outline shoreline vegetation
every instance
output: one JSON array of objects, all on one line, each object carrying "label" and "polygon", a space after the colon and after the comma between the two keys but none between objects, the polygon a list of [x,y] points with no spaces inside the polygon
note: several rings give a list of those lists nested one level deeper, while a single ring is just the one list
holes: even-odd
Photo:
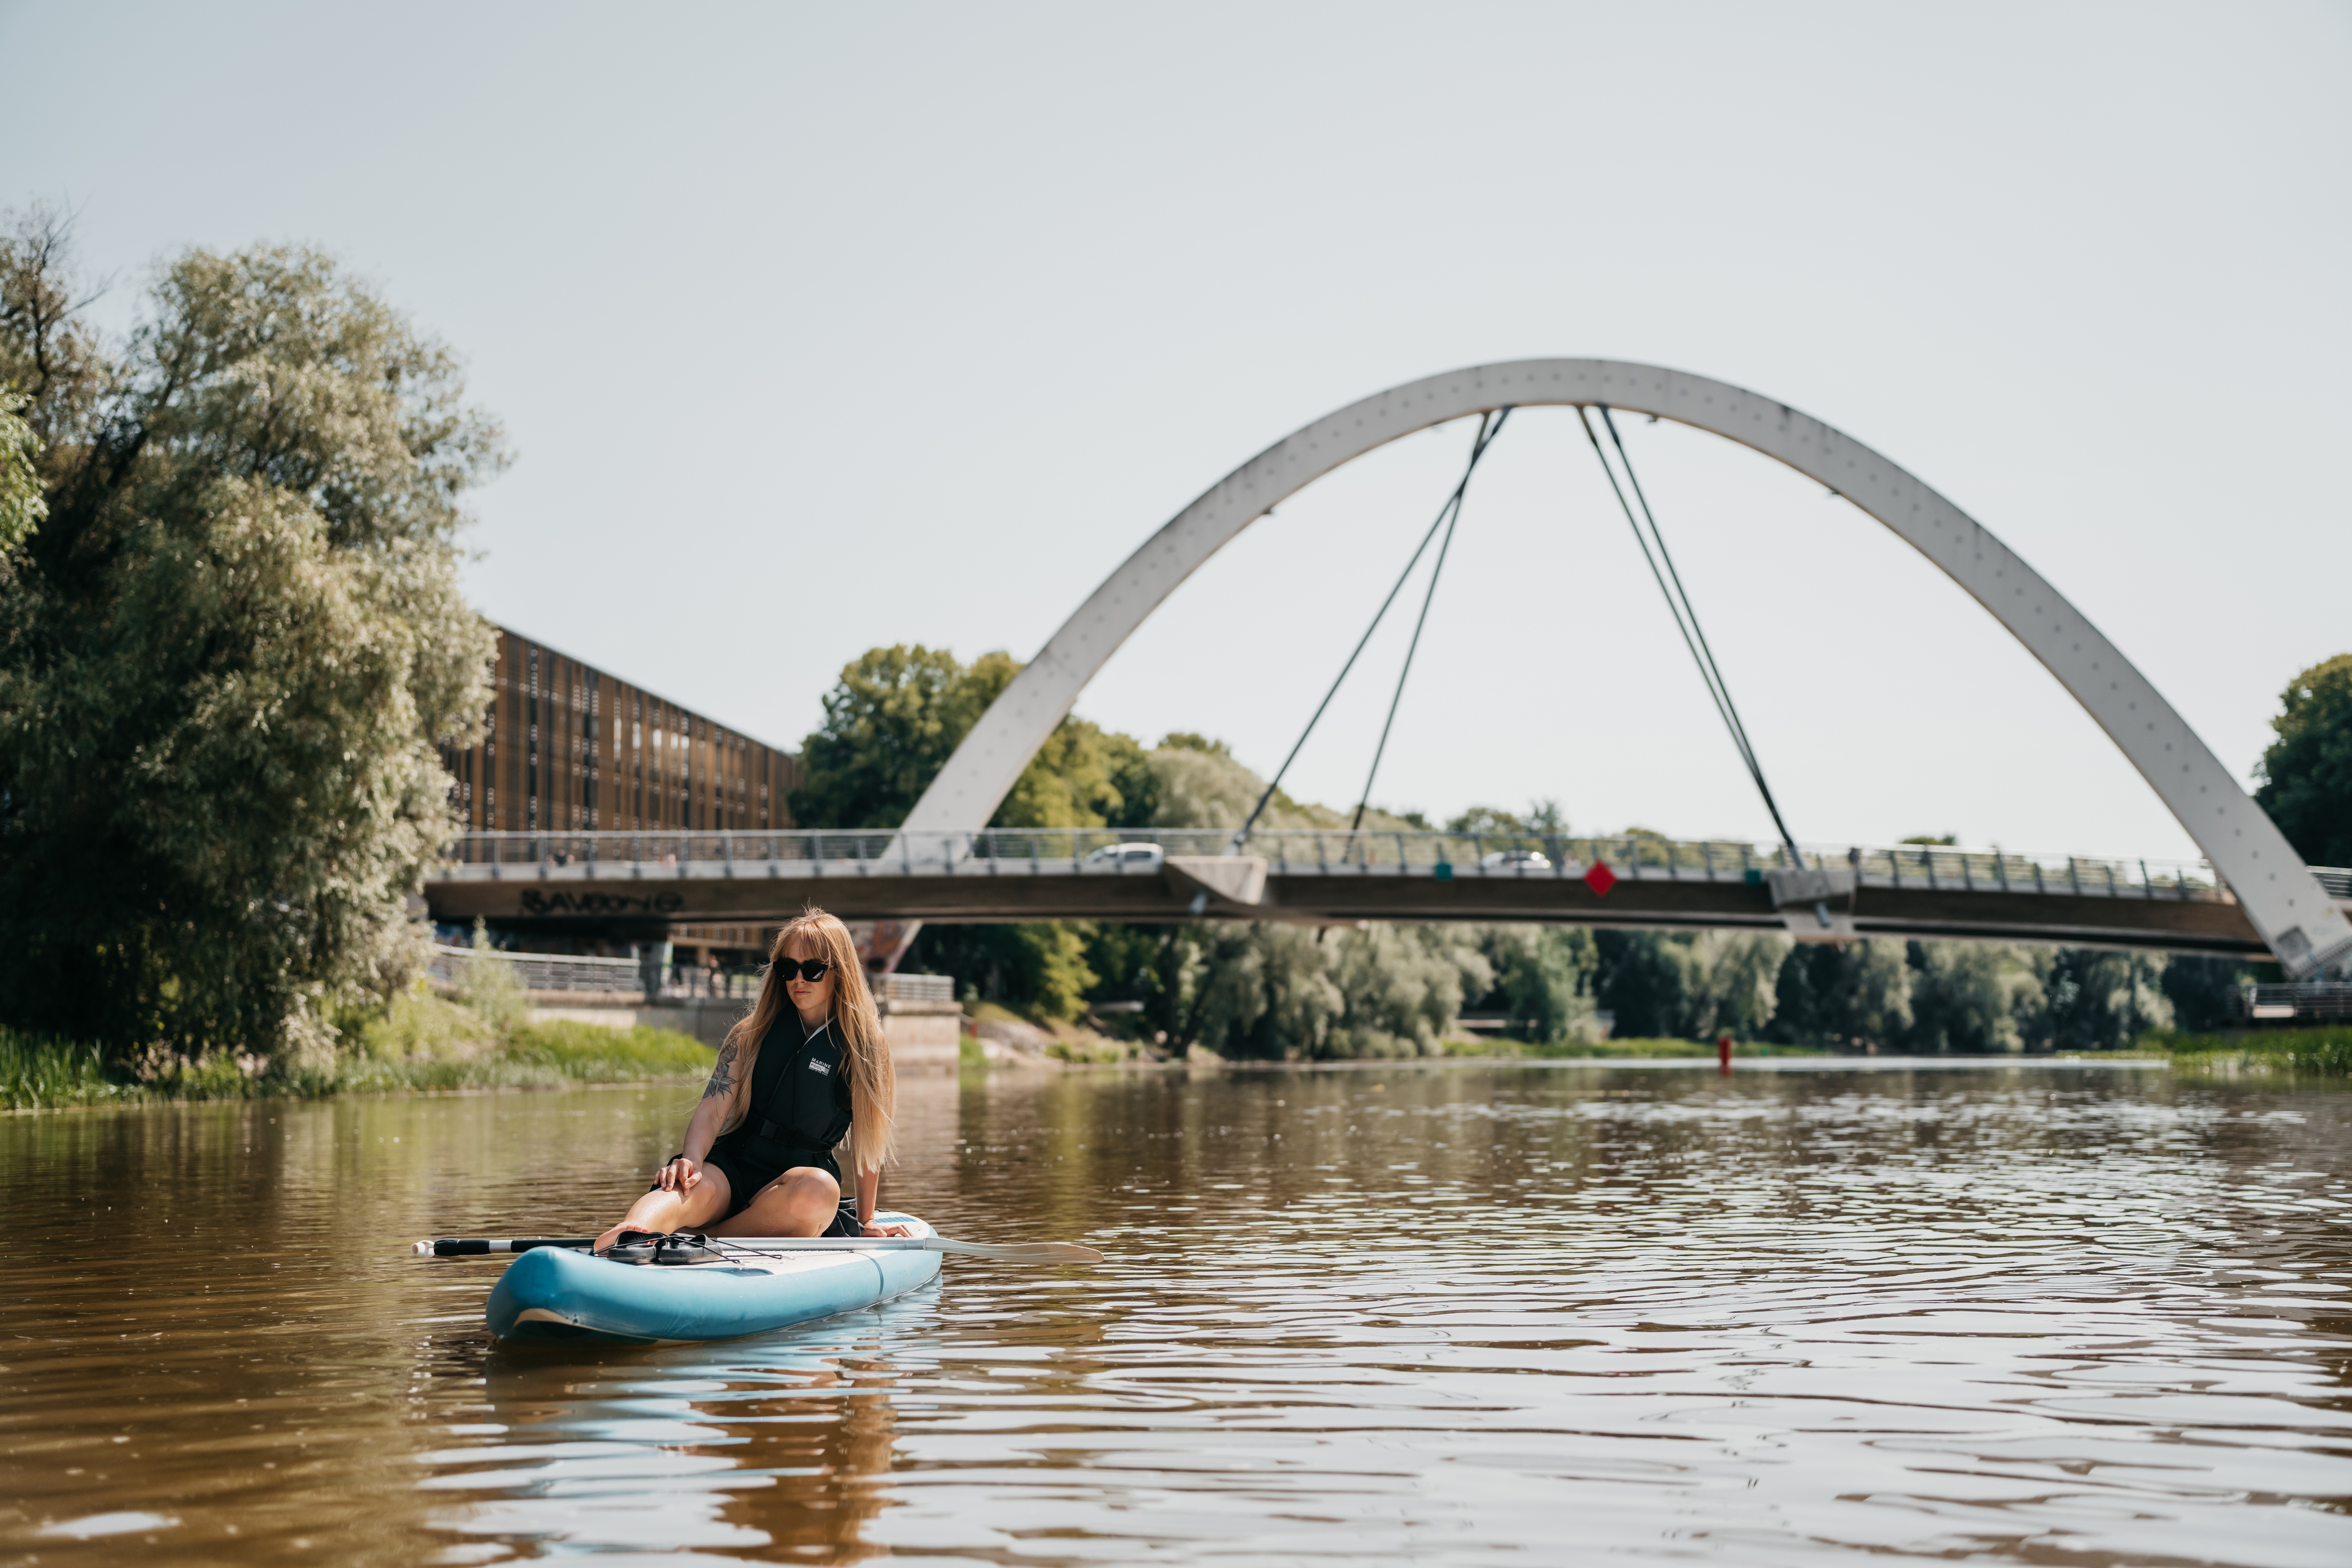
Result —
[{"label": "shoreline vegetation", "polygon": [[567,1020],[529,1023],[520,1013],[498,1020],[419,984],[395,1000],[387,1014],[360,1028],[357,1048],[339,1055],[328,1070],[306,1073],[274,1070],[264,1057],[220,1052],[192,1058],[158,1054],[130,1064],[108,1065],[100,1047],[34,1037],[0,1026],[0,1110],[19,1111],[215,1100],[554,1089],[616,1083],[699,1083],[709,1075],[717,1052],[687,1035],[643,1026],[622,1028]]},{"label": "shoreline vegetation", "polygon": [[2188,1035],[2166,1033],[2152,1036],[2139,1043],[2140,1051],[2167,1058],[2176,1070],[2219,1077],[2352,1077],[2352,1024],[2294,1028],[2280,1028]]},{"label": "shoreline vegetation", "polygon": [[[1273,1058],[1247,1054],[1227,1055],[1195,1045],[1180,1053],[1038,1012],[1026,1016],[992,1001],[966,1002],[966,1016],[978,1034],[965,1036],[962,1060],[965,1066],[1023,1062],[1071,1066],[1306,1065],[1411,1063],[1417,1061],[1599,1060],[1634,1058],[1715,1058],[1718,1050],[1714,1041],[1683,1037],[1531,1041],[1513,1036],[1441,1032],[1434,1050],[1423,1055]],[[1832,1047],[1743,1039],[1735,1043],[1734,1057],[1825,1057],[1838,1054]],[[992,1054],[983,1041],[1012,1048]]]},{"label": "shoreline vegetation", "polygon": [[[1445,1043],[1448,1060],[1540,1060],[1558,1061],[1640,1059],[1716,1059],[1719,1047],[1711,1042],[1677,1038],[1636,1038],[1594,1042],[1530,1042],[1509,1038],[1451,1039]],[[1785,1045],[1753,1040],[1734,1042],[1734,1059],[1763,1058],[1827,1058],[1839,1054],[1829,1047]]]},{"label": "shoreline vegetation", "polygon": [[[264,1099],[536,1090],[615,1084],[694,1084],[707,1078],[716,1053],[687,1035],[640,1026],[625,1029],[564,1020],[520,1024],[498,1038],[474,1009],[419,987],[404,995],[331,1072],[299,1077],[269,1070],[264,1058],[220,1053],[199,1059],[157,1058],[131,1068],[107,1067],[98,1047],[39,1039],[0,1027],[0,1110],[12,1113]],[[2130,1048],[2088,1053],[1983,1053],[1923,1058],[2002,1063],[2067,1059],[2157,1059],[2192,1078],[2297,1079],[2352,1078],[2352,1025],[2199,1035],[2153,1034]],[[1452,1038],[1443,1057],[1287,1064],[1406,1068],[1514,1060],[1566,1063],[1715,1058],[1715,1044],[1685,1039],[1631,1039],[1591,1044]],[[1265,1067],[1285,1065],[1199,1051],[1188,1059],[1155,1060],[1066,1047],[1027,1058],[1029,1067]],[[1857,1053],[1758,1041],[1736,1042],[1734,1059],[1786,1058],[1831,1061]],[[988,1066],[969,1037],[962,1064],[969,1068]]]}]

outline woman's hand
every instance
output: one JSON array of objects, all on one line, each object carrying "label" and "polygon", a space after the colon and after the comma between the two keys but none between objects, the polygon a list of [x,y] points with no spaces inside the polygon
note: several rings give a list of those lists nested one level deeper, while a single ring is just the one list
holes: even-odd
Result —
[{"label": "woman's hand", "polygon": [[681,1154],[661,1169],[657,1180],[662,1190],[684,1194],[699,1184],[701,1178],[701,1163]]},{"label": "woman's hand", "polygon": [[892,1224],[877,1226],[869,1222],[862,1225],[861,1233],[867,1237],[907,1237],[912,1234],[911,1227],[903,1224]]}]

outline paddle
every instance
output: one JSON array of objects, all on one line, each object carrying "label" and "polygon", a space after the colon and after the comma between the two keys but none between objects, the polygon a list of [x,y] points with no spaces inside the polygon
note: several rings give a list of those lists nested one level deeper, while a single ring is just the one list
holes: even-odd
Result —
[{"label": "paddle", "polygon": [[[1091,1264],[1103,1262],[1103,1255],[1095,1249],[1069,1243],[982,1244],[938,1237],[713,1237],[713,1247],[761,1252],[814,1251],[921,1250],[989,1258],[1005,1261],[1046,1264]],[[521,1252],[545,1247],[586,1250],[593,1246],[593,1237],[571,1238],[445,1238],[416,1241],[412,1249],[413,1255],[446,1258]]]},{"label": "paddle", "polygon": [[486,1239],[482,1238],[446,1238],[416,1241],[411,1249],[414,1256],[451,1257],[514,1253],[546,1247],[585,1249],[593,1247],[594,1237],[572,1238]]},{"label": "paddle", "polygon": [[722,1237],[710,1238],[712,1246],[767,1251],[891,1249],[934,1251],[989,1258],[1006,1261],[1041,1263],[1097,1264],[1105,1260],[1100,1251],[1076,1244],[1055,1242],[1008,1244],[983,1244],[938,1237],[855,1237],[774,1238]]}]

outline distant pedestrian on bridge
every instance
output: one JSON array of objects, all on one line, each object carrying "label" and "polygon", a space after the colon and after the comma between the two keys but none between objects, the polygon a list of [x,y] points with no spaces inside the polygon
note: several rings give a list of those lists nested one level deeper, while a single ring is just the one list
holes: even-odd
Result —
[{"label": "distant pedestrian on bridge", "polygon": [[[754,1011],[730,1029],[678,1153],[661,1167],[655,1184],[595,1245],[605,1249],[625,1231],[661,1233],[697,1229],[716,1236],[795,1237],[907,1234],[904,1226],[872,1225],[881,1173],[893,1147],[895,1086],[887,1043],[852,938],[841,921],[813,908],[780,930]],[[856,1175],[854,1213],[835,1152],[845,1135]]]}]

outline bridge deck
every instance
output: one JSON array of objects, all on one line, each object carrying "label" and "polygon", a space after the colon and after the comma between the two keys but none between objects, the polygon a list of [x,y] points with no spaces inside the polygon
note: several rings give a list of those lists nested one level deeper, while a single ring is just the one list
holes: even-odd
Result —
[{"label": "bridge deck", "polygon": [[[1220,861],[1230,833],[1071,831],[934,835],[813,832],[761,835],[475,834],[461,838],[425,889],[436,919],[521,918],[563,921],[746,920],[780,917],[814,901],[844,917],[975,921],[1087,919],[1149,922],[1200,919],[1348,923],[1362,921],[1508,921],[1676,929],[1798,929],[1773,896],[1771,873],[1790,868],[1785,853],[1729,842],[1283,831],[1252,836],[1243,857]],[[2231,895],[2202,863],[2117,861],[1907,846],[1805,853],[1805,868],[1843,874],[1851,891],[1833,896],[1842,935],[2049,942],[2262,956],[2267,952]],[[2352,872],[2321,875],[2339,901],[2352,894]]]}]

